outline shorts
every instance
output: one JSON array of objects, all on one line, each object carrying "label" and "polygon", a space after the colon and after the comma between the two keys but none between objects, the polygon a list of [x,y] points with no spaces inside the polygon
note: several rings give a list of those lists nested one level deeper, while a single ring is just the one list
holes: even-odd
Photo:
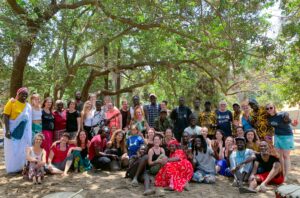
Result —
[{"label": "shorts", "polygon": [[276,149],[289,150],[293,150],[294,148],[294,136],[292,135],[286,135],[288,136],[280,135],[275,135],[275,138],[274,145]]},{"label": "shorts", "polygon": [[[274,184],[279,185],[283,183],[284,181],[284,177],[281,173],[280,175],[278,175],[269,182],[269,184]],[[266,180],[266,179],[269,174],[269,172],[263,172],[265,173],[257,174],[255,175],[258,176],[261,180],[262,182]]]}]

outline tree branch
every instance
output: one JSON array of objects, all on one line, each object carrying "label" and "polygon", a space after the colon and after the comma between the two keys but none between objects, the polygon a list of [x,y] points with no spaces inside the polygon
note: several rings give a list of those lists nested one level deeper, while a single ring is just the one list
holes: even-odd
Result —
[{"label": "tree branch", "polygon": [[63,3],[57,4],[57,8],[60,9],[76,9],[82,6],[89,5],[93,5],[97,4],[97,0],[81,0],[83,1],[79,1],[71,4],[67,3]]}]

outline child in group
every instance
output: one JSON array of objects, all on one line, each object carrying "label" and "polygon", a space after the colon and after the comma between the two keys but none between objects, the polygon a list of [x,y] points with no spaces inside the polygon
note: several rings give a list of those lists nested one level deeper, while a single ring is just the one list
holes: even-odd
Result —
[{"label": "child in group", "polygon": [[131,136],[127,139],[126,143],[128,148],[128,155],[130,159],[132,156],[137,154],[137,152],[142,144],[144,144],[144,140],[138,133],[138,129],[136,125],[132,125],[131,128],[131,132],[130,130]]}]

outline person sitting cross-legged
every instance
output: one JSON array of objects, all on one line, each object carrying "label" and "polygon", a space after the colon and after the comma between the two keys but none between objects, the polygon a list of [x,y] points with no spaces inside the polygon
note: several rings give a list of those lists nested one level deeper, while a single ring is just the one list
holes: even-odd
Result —
[{"label": "person sitting cross-legged", "polygon": [[252,169],[252,163],[253,159],[255,156],[253,150],[249,149],[246,149],[246,143],[245,138],[241,137],[238,137],[234,140],[236,140],[237,150],[232,152],[230,156],[230,160],[231,172],[234,176],[234,181],[233,186],[241,187],[243,182],[247,182]]},{"label": "person sitting cross-legged", "polygon": [[[260,145],[260,153],[255,155],[255,160],[253,169],[249,178],[249,188],[242,188],[242,192],[249,193],[253,193],[257,192],[255,190],[257,186],[258,186],[258,191],[263,192],[267,191],[266,190],[266,185],[270,184],[274,184],[279,185],[283,183],[284,179],[282,170],[281,165],[278,158],[271,155],[270,156],[270,151],[268,143],[265,141],[261,141],[259,147]],[[263,171],[262,172],[258,174],[257,173],[258,168],[259,169]],[[259,183],[260,183],[259,187],[258,185]]]}]

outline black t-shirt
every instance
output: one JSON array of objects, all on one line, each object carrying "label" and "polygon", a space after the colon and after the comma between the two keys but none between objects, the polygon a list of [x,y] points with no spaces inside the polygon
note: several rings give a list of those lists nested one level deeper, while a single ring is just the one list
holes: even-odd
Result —
[{"label": "black t-shirt", "polygon": [[256,154],[256,159],[255,161],[259,162],[259,168],[261,168],[265,171],[263,172],[270,172],[273,167],[273,165],[275,162],[279,162],[279,159],[275,157],[270,155],[269,158],[270,159],[266,162],[262,159],[261,154]]},{"label": "black t-shirt", "polygon": [[79,116],[80,118],[80,115],[78,111],[75,111],[71,113],[68,110],[67,112],[67,116],[66,127],[66,131],[69,132],[74,132],[78,130],[77,119]]},{"label": "black t-shirt", "polygon": [[51,112],[49,114],[47,113],[43,110],[42,111],[42,130],[44,130],[53,131],[54,129],[54,117]]},{"label": "black t-shirt", "polygon": [[123,111],[121,108],[120,110],[122,117],[122,129],[128,125],[131,119],[130,111],[129,110],[127,111]]}]

